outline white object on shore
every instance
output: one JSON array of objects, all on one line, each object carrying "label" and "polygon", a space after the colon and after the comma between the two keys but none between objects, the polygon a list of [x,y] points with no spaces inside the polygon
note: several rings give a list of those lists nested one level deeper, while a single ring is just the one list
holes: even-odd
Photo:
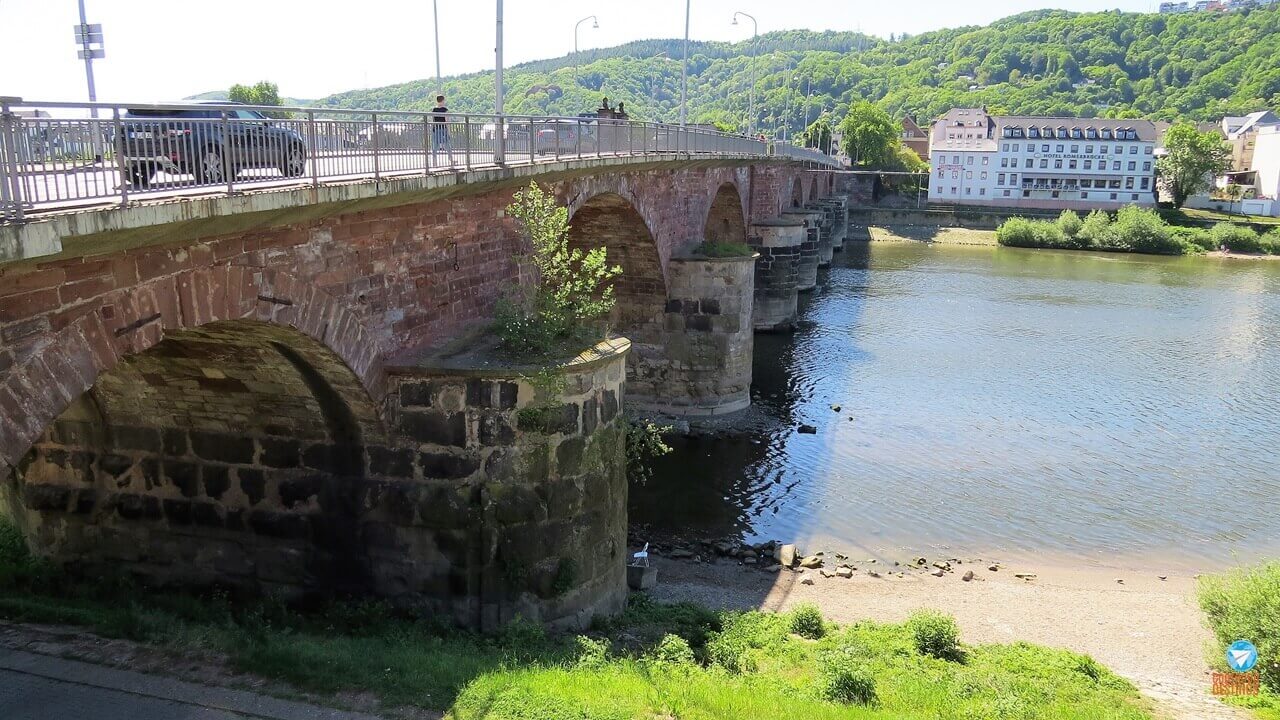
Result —
[{"label": "white object on shore", "polygon": [[633,554],[633,561],[632,565],[644,567],[649,567],[649,555],[648,551],[649,547],[649,543],[646,542],[641,550]]}]

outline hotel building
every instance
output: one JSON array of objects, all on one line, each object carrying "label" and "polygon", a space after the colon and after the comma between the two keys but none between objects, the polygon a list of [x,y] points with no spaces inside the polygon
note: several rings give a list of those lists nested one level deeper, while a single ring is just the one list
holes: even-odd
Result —
[{"label": "hotel building", "polygon": [[984,109],[952,109],[933,124],[930,140],[931,176],[929,202],[1051,209],[1112,209],[1131,204],[1154,207],[1156,127],[1147,120],[989,115]]}]

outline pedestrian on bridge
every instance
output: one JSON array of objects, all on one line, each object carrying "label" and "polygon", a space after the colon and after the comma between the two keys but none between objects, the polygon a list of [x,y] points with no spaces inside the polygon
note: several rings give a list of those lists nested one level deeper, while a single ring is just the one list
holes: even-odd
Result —
[{"label": "pedestrian on bridge", "polygon": [[448,120],[447,115],[449,111],[445,103],[445,95],[436,95],[436,106],[432,110],[432,117],[433,127],[432,131],[433,141],[432,163],[438,162],[438,154],[442,150],[448,153],[451,165],[453,160],[449,137]]}]

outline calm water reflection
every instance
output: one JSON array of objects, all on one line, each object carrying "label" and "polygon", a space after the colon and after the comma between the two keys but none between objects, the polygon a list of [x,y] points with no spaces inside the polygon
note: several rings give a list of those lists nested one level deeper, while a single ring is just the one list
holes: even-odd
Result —
[{"label": "calm water reflection", "polygon": [[[1206,260],[901,244],[851,244],[801,312],[811,324],[793,336],[757,336],[754,397],[757,407],[775,421],[768,430],[731,440],[681,440],[675,453],[657,464],[655,480],[632,493],[632,520],[663,530],[687,529],[751,539],[830,539],[871,552],[939,545],[973,553],[1043,551],[1108,559],[1158,557],[1196,564],[1277,551],[1280,536],[1280,262]],[[801,422],[818,426],[818,435],[797,434]]]}]

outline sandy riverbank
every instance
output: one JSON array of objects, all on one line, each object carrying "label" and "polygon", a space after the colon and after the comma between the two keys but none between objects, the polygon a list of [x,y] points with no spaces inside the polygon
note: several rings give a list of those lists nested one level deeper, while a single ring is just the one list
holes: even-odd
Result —
[{"label": "sandy riverbank", "polygon": [[[899,577],[881,564],[852,563],[860,567],[852,578],[822,577],[818,571],[770,571],[747,568],[730,559],[706,563],[658,559],[660,585],[653,593],[662,602],[691,601],[714,607],[781,610],[801,602],[813,602],[838,623],[865,619],[894,622],[902,621],[915,609],[929,606],[955,615],[965,642],[976,644],[1024,641],[1087,653],[1136,684],[1166,718],[1181,720],[1244,719],[1247,713],[1225,706],[1207,694],[1210,679],[1204,651],[1211,638],[1194,598],[1195,578],[1188,574],[1168,576],[1163,580],[1147,571],[1126,571],[1085,566],[1058,566],[1020,561],[990,572],[985,563],[959,565],[943,577],[910,571]],[[1016,573],[1035,573],[1033,581],[1016,578]],[[973,581],[961,580],[966,569],[975,571]],[[879,579],[868,574],[869,569],[882,573]]]}]

